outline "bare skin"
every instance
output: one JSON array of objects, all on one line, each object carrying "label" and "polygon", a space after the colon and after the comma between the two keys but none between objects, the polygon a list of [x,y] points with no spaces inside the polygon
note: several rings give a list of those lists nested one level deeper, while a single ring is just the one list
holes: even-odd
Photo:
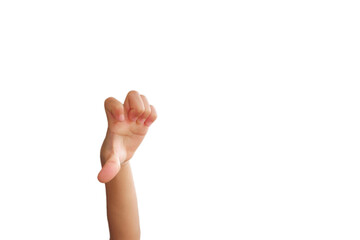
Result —
[{"label": "bare skin", "polygon": [[106,185],[107,213],[110,235],[110,240],[135,240],[140,239],[140,231],[138,211],[136,194],[130,165],[129,161],[144,138],[150,125],[156,120],[157,114],[154,106],[150,105],[146,97],[140,94],[136,91],[132,90],[127,95],[124,104],[112,97],[107,98],[104,103],[108,124],[107,132],[101,148],[100,156],[102,168],[98,175],[98,180]]}]

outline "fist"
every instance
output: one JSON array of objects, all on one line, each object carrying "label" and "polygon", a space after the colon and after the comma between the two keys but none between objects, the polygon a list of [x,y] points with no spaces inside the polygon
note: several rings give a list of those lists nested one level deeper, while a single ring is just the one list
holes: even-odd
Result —
[{"label": "fist", "polygon": [[108,182],[116,176],[123,164],[127,164],[132,157],[145,136],[150,126],[157,118],[157,114],[153,105],[150,105],[147,99],[144,95],[140,95],[137,91],[132,90],[127,95],[124,104],[112,97],[107,98],[104,103],[108,124],[107,132],[100,151],[100,156],[102,168],[98,175],[98,180],[103,183]]}]

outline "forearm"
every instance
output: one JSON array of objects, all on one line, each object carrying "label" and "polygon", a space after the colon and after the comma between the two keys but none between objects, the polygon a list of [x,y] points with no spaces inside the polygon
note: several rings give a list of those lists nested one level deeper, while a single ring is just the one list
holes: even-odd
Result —
[{"label": "forearm", "polygon": [[140,231],[138,210],[136,193],[132,174],[130,164],[129,162],[121,166],[119,173],[109,182],[106,185],[107,213],[110,235],[110,240],[136,240],[140,239]]}]

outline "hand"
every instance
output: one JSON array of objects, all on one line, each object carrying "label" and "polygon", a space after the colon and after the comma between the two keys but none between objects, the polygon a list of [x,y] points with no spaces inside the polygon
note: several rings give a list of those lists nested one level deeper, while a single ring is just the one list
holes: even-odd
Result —
[{"label": "hand", "polygon": [[157,114],[154,106],[150,105],[144,95],[140,95],[137,91],[132,90],[127,95],[124,104],[112,97],[107,98],[104,103],[108,124],[106,136],[101,147],[100,157],[102,166],[102,168],[98,175],[98,180],[103,183],[108,182],[116,176],[122,165],[127,164],[142,141],[146,134],[150,125],[156,120]]}]

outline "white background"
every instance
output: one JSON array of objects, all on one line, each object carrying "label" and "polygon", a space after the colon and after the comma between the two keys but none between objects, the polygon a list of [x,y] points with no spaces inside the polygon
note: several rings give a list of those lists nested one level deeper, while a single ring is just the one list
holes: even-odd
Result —
[{"label": "white background", "polygon": [[157,110],[158,118],[131,161],[138,199],[143,240],[225,239],[360,239],[360,151],[359,79],[360,75],[360,8],[356,1],[206,1],[194,0],[172,1],[30,1],[2,0],[0,6],[0,239],[108,239],[104,186],[96,178],[100,169],[99,150],[107,128],[103,102],[110,95],[123,102],[130,89],[144,94]]}]

